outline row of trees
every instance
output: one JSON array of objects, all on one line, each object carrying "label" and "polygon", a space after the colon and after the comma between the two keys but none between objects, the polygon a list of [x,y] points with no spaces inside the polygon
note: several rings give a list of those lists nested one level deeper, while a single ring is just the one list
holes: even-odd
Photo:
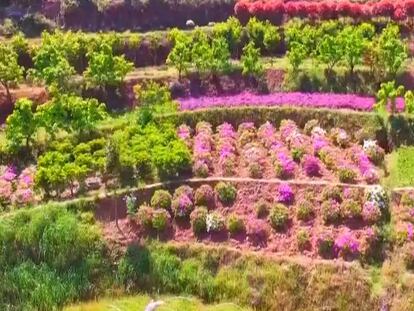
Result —
[{"label": "row of trees", "polygon": [[[180,78],[190,70],[194,70],[202,75],[215,75],[219,73],[224,73],[229,71],[234,67],[231,62],[231,57],[232,51],[236,51],[240,45],[243,38],[243,29],[240,23],[236,19],[232,18],[226,22],[218,24],[214,28],[211,36],[200,29],[196,29],[193,33],[186,33],[177,29],[173,29],[169,34],[169,38],[173,43],[173,47],[167,59],[167,64],[176,68]],[[243,74],[250,75],[258,75],[263,69],[259,59],[262,52],[274,50],[280,40],[280,35],[277,28],[268,22],[262,22],[254,18],[249,21],[245,28],[248,42],[244,46],[241,57],[241,63]]]},{"label": "row of trees", "polygon": [[357,25],[345,25],[336,21],[327,21],[315,26],[305,24],[296,20],[289,23],[285,29],[285,36],[288,46],[288,50],[287,57],[291,66],[293,73],[296,74],[304,60],[310,58],[315,59],[319,62],[327,66],[328,70],[332,70],[336,65],[341,64],[347,68],[352,76],[356,66],[364,64],[368,66],[378,79],[393,79],[408,57],[407,50],[407,45],[405,41],[401,39],[398,25],[389,24],[383,29],[381,33],[377,34],[372,24],[364,23]]},{"label": "row of trees", "polygon": [[328,0],[320,1],[284,1],[278,0],[262,1],[258,1],[241,0],[236,3],[235,8],[235,15],[243,21],[247,21],[250,17],[257,17],[261,19],[267,19],[280,24],[284,15],[291,17],[306,18],[323,20],[330,19],[336,19],[340,17],[349,17],[358,20],[369,20],[380,17],[390,18],[397,21],[403,21],[414,16],[414,0],[398,0],[396,1],[384,0],[368,2],[353,2],[349,0],[332,1]]}]

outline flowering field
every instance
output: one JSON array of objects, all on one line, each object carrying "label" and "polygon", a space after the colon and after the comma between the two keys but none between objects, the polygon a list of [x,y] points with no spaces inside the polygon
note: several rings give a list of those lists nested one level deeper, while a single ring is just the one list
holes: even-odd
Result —
[{"label": "flowering field", "polygon": [[[208,244],[220,243],[241,249],[262,250],[268,252],[289,255],[302,253],[307,256],[330,259],[339,257],[348,260],[359,259],[368,259],[380,246],[377,229],[381,225],[388,206],[388,200],[385,193],[380,186],[357,187],[325,186],[304,186],[290,185],[284,182],[276,183],[259,184],[252,182],[242,182],[235,184],[220,182],[213,187],[208,183],[193,189],[189,186],[180,186],[171,193],[165,190],[155,190],[150,201],[140,206],[137,213],[130,214],[130,223],[137,226],[134,230],[134,239],[145,236],[157,236],[163,239],[181,242],[201,241]],[[135,200],[127,196],[127,204],[135,205]]]},{"label": "flowering field", "polygon": [[[253,94],[248,92],[245,92],[240,94],[231,96],[190,98],[178,99],[181,110],[189,110],[204,109],[214,107],[228,107],[251,106],[289,106],[313,108],[348,109],[360,111],[372,111],[375,103],[375,98],[370,97],[347,94],[315,93],[302,93],[298,92],[284,93],[277,93],[262,95]],[[404,109],[404,101],[401,99],[397,99],[397,109],[400,111]]]},{"label": "flowering field", "polygon": [[219,176],[232,176],[271,179],[269,178],[312,180],[325,180],[350,184],[360,183],[377,184],[382,173],[380,167],[384,157],[384,151],[372,140],[365,140],[362,145],[355,142],[351,134],[340,128],[334,128],[328,133],[318,125],[318,121],[312,120],[307,123],[304,130],[299,129],[292,120],[283,120],[279,129],[268,122],[257,128],[251,123],[241,123],[237,130],[228,123],[224,123],[213,130],[211,124],[204,122],[199,122],[194,130],[185,125],[181,125],[178,129],[178,136],[185,141],[193,153],[193,172],[196,177]]}]

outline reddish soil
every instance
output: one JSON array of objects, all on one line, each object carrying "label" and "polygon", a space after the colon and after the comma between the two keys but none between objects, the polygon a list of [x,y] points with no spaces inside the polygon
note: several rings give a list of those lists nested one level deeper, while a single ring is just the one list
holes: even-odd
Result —
[{"label": "reddish soil", "polygon": [[[26,85],[20,85],[19,88],[10,90],[12,95],[13,103],[18,99],[23,98],[28,98],[32,100],[38,104],[44,103],[48,98],[47,92],[44,87],[38,87]],[[10,104],[7,97],[6,92],[4,89],[0,87],[0,123],[4,122],[8,115],[13,111],[14,103]]]},{"label": "reddish soil", "polygon": [[[244,232],[233,237],[226,231],[219,233],[205,234],[198,238],[194,236],[188,220],[173,221],[172,225],[168,231],[160,235],[153,232],[146,232],[132,221],[125,218],[119,220],[119,229],[115,221],[103,222],[105,237],[111,241],[117,241],[123,246],[135,241],[144,240],[149,237],[167,241],[172,241],[185,243],[197,241],[207,245],[223,245],[242,250],[262,251],[266,253],[281,255],[289,255],[302,254],[312,258],[320,258],[317,252],[316,241],[319,233],[325,230],[329,230],[335,235],[350,229],[363,246],[367,228],[371,226],[358,219],[345,220],[335,225],[326,225],[322,218],[320,209],[322,186],[314,185],[302,186],[292,186],[295,194],[295,202],[289,206],[289,223],[282,231],[273,230],[268,222],[264,217],[263,222],[270,233],[268,240],[252,241]],[[237,184],[238,192],[237,198],[232,206],[224,206],[216,199],[213,210],[226,217],[234,213],[240,217],[247,223],[249,219],[256,218],[254,206],[258,199],[262,198],[272,202],[276,202],[278,184],[272,183],[241,182]],[[314,198],[312,204],[314,208],[314,217],[306,222],[299,221],[295,216],[298,202],[302,200],[307,193],[311,193],[310,197]],[[308,231],[310,238],[310,246],[304,250],[298,250],[296,235],[300,229]],[[362,200],[363,190],[359,188],[358,193]]]}]

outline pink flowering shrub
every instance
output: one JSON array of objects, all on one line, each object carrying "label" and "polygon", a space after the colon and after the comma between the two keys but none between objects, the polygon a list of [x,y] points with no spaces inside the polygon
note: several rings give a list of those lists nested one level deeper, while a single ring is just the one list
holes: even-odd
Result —
[{"label": "pink flowering shrub", "polygon": [[171,208],[173,212],[176,217],[185,217],[189,216],[192,211],[194,206],[193,201],[194,200],[193,191],[191,187],[184,185],[185,186],[181,186],[175,190],[173,197],[172,203],[171,204]]},{"label": "pink flowering shrub", "polygon": [[312,177],[316,177],[321,175],[321,164],[319,159],[311,155],[306,155],[303,160],[303,162],[302,164],[304,169],[307,176]]},{"label": "pink flowering shrub", "polygon": [[381,164],[384,160],[385,154],[384,150],[379,146],[375,140],[365,140],[363,145],[363,149],[367,156],[371,161],[377,165]]},{"label": "pink flowering shrub", "polygon": [[4,179],[0,179],[0,203],[5,204],[9,203],[10,201],[10,199],[13,193],[13,187],[11,182]]},{"label": "pink flowering shrub", "polygon": [[213,189],[210,185],[206,184],[205,185],[201,185],[195,192],[194,201],[197,206],[201,206],[212,207],[214,204],[214,191]]},{"label": "pink flowering shrub", "polygon": [[292,158],[285,153],[283,152],[279,152],[275,155],[274,164],[276,175],[278,177],[284,179],[288,179],[294,177],[295,172],[296,168],[296,165]]},{"label": "pink flowering shrub", "polygon": [[276,134],[276,130],[274,126],[269,122],[267,120],[267,122],[260,126],[257,132],[257,137],[258,135],[259,140],[266,148],[271,149],[275,146],[279,146],[281,144],[280,143],[277,139]]},{"label": "pink flowering shrub", "polygon": [[234,129],[232,125],[228,123],[224,123],[218,127],[217,127],[216,148],[218,152],[219,156],[219,163],[224,174],[225,175],[232,175],[235,169],[236,147],[236,142],[237,134]]},{"label": "pink flowering shrub", "polygon": [[256,129],[253,122],[244,122],[239,125],[238,130],[238,144],[242,147],[248,143],[252,142],[256,137]]},{"label": "pink flowering shrub", "polygon": [[345,259],[353,259],[358,256],[360,251],[359,246],[360,248],[360,244],[358,241],[350,231],[347,231],[340,234],[339,234],[335,240],[334,247],[336,255]]},{"label": "pink flowering shrub", "polygon": [[337,201],[330,199],[331,200],[324,201],[321,206],[322,217],[326,224],[334,223],[339,221],[341,216],[341,212],[340,205]]},{"label": "pink flowering shrub", "polygon": [[193,153],[194,161],[193,171],[196,176],[204,177],[208,176],[211,164],[212,158],[211,151],[212,153],[212,132],[211,125],[205,122],[198,122],[196,132],[197,133],[194,139]]},{"label": "pink flowering shrub", "polygon": [[362,211],[362,216],[363,220],[369,223],[376,223],[381,217],[381,211],[378,205],[373,201],[367,201],[366,203],[365,201]]},{"label": "pink flowering shrub", "polygon": [[288,204],[289,204],[293,203],[294,199],[294,193],[290,185],[288,184],[280,184],[277,190],[277,201],[281,203]]},{"label": "pink flowering shrub", "polygon": [[349,144],[350,142],[350,138],[348,134],[347,134],[345,130],[339,128],[335,128],[331,130],[330,135],[331,138],[334,144],[342,148],[346,148]]},{"label": "pink flowering shrub", "polygon": [[191,136],[192,130],[188,125],[184,124],[183,124],[178,127],[177,132],[178,137],[185,142],[188,147],[191,147]]},{"label": "pink flowering shrub", "polygon": [[279,129],[281,137],[285,142],[289,142],[292,136],[299,133],[299,130],[295,122],[291,120],[282,120]]}]

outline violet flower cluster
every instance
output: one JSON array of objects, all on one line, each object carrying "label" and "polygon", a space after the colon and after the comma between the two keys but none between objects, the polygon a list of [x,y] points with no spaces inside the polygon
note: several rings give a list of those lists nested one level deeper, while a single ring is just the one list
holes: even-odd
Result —
[{"label": "violet flower cluster", "polygon": [[35,195],[33,190],[35,169],[34,167],[29,167],[25,169],[19,174],[14,166],[8,166],[3,168],[2,173],[0,176],[0,201],[6,204],[12,203],[16,205],[25,205],[33,203],[35,200]]},{"label": "violet flower cluster", "polygon": [[293,203],[294,199],[294,193],[290,185],[286,183],[280,184],[277,190],[277,201],[281,203],[289,204]]},{"label": "violet flower cluster", "polygon": [[359,254],[359,247],[360,245],[358,241],[354,236],[351,231],[346,231],[340,234],[339,234],[335,240],[334,247],[336,254],[341,257],[346,258],[350,256],[355,256]]}]

